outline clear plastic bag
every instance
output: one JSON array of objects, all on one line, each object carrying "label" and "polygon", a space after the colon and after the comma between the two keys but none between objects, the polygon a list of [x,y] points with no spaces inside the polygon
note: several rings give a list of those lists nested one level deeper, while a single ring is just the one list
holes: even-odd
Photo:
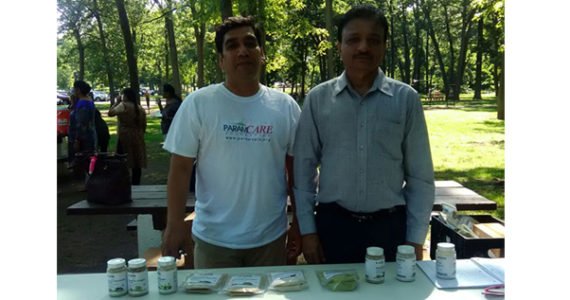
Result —
[{"label": "clear plastic bag", "polygon": [[331,270],[329,271],[317,271],[317,276],[322,286],[333,291],[350,291],[355,290],[358,286],[359,278],[358,274],[356,270]]},{"label": "clear plastic bag", "polygon": [[299,270],[298,271],[276,272],[272,272],[268,274],[270,280],[269,289],[270,290],[281,292],[298,291],[308,288],[308,283],[304,275],[303,271]]},{"label": "clear plastic bag", "polygon": [[229,276],[229,277],[222,291],[225,294],[231,296],[250,296],[265,293],[267,286],[267,277],[262,274],[237,274]]},{"label": "clear plastic bag", "polygon": [[220,274],[200,272],[195,272],[197,273],[192,273],[187,277],[183,284],[183,289],[188,293],[198,293],[205,294],[219,292],[225,281],[228,275],[224,274]]}]

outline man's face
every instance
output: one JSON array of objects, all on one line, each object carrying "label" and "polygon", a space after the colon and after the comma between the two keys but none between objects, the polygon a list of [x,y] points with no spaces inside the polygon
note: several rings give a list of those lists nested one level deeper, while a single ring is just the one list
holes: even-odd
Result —
[{"label": "man's face", "polygon": [[386,48],[385,36],[383,28],[379,24],[372,20],[364,19],[353,19],[346,24],[342,32],[342,41],[337,46],[346,71],[350,74],[363,74],[375,72],[384,59]]},{"label": "man's face", "polygon": [[219,58],[219,62],[221,69],[225,72],[227,79],[242,78],[250,78],[259,80],[259,76],[264,57],[263,52],[258,43],[252,28],[248,26],[244,26],[229,31],[225,34],[222,47],[223,51]]}]

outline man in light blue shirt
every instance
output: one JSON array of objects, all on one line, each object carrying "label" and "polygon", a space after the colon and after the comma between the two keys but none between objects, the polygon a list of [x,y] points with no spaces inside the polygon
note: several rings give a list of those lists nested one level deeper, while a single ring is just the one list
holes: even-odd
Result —
[{"label": "man in light blue shirt", "polygon": [[426,236],[434,200],[434,176],[427,129],[418,93],[408,85],[385,76],[379,67],[385,55],[388,27],[387,20],[377,8],[369,5],[361,5],[353,8],[341,18],[338,28],[337,45],[345,70],[339,77],[323,83],[312,89],[307,96],[297,130],[294,151],[295,194],[297,202],[297,216],[301,232],[304,257],[310,263],[339,263],[362,262],[368,246],[383,246],[387,261],[394,261],[398,244],[408,244],[415,247],[417,258],[422,260],[422,245]]}]

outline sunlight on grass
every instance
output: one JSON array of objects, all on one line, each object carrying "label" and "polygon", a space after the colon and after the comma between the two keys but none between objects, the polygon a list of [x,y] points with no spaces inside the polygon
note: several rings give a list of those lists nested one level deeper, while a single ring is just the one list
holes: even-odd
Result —
[{"label": "sunlight on grass", "polygon": [[499,218],[504,219],[504,121],[496,120],[496,111],[479,111],[473,107],[466,109],[462,105],[449,109],[429,109],[425,112],[429,133],[436,180],[454,180],[471,189],[489,199],[497,202],[498,210],[494,212],[488,212]]}]

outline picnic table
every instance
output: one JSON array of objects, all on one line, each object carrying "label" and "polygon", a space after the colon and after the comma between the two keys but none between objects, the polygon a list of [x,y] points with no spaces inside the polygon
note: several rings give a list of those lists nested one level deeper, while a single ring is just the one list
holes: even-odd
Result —
[{"label": "picnic table", "polygon": [[[160,243],[160,233],[166,226],[167,204],[166,185],[140,185],[136,186],[132,186],[132,202],[118,205],[105,205],[88,202],[87,200],[82,200],[68,207],[66,211],[67,215],[114,215],[118,214],[137,215],[137,234],[139,246],[139,253],[143,253],[147,249]],[[481,210],[495,210],[497,206],[496,202],[487,199],[455,181],[435,181],[435,202],[433,207],[433,211],[442,211],[441,204],[445,202],[455,205],[458,211]],[[190,213],[194,211],[195,199],[195,193],[189,193],[186,205],[186,212]],[[287,209],[290,210],[290,204]]]}]

